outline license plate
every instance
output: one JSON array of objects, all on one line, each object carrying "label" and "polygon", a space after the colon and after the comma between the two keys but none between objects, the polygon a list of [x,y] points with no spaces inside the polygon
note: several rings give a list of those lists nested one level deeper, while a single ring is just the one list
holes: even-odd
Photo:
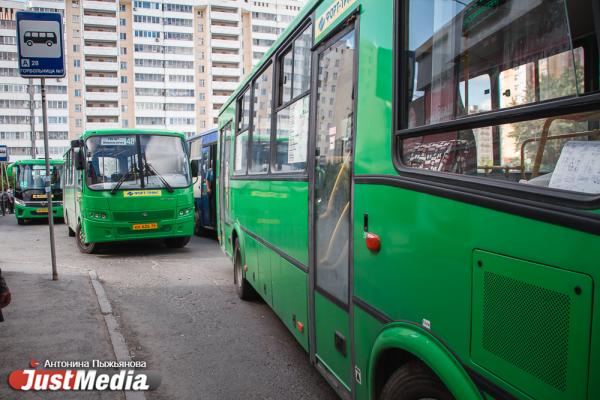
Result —
[{"label": "license plate", "polygon": [[40,208],[36,209],[36,212],[39,213],[48,213],[48,208]]},{"label": "license plate", "polygon": [[157,223],[147,223],[145,224],[134,224],[132,225],[132,229],[137,231],[140,230],[151,230],[159,228]]}]

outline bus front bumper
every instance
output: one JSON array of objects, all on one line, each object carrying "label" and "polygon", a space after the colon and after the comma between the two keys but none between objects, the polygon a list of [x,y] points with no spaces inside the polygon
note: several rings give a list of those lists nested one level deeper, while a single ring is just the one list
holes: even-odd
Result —
[{"label": "bus front bumper", "polygon": [[192,236],[194,231],[194,217],[193,214],[189,216],[159,221],[154,223],[101,221],[87,218],[83,218],[83,226],[87,241],[93,243],[120,241],[164,238]]},{"label": "bus front bumper", "polygon": [[[47,206],[43,207],[37,206],[26,206],[20,205],[15,203],[15,214],[18,219],[48,219],[48,213]],[[63,218],[63,206],[54,204],[53,207],[53,214],[55,218]]]}]

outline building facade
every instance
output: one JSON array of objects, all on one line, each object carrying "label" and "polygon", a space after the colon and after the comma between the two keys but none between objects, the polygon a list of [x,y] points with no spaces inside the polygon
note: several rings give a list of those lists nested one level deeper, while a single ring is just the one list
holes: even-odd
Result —
[{"label": "building facade", "polygon": [[175,130],[191,135],[216,126],[218,111],[243,77],[264,54],[299,11],[306,0],[152,0],[31,0],[27,2],[0,0],[0,91],[2,98],[0,105],[0,144],[8,144],[11,160],[30,157],[32,124],[38,133],[37,148],[41,146],[41,112],[38,81],[29,87],[29,81],[18,77],[15,14],[19,10],[57,11],[63,14],[67,76],[60,80],[48,80],[50,144],[52,156],[59,157],[68,145],[68,139],[75,138],[85,130],[112,128],[147,128]]}]

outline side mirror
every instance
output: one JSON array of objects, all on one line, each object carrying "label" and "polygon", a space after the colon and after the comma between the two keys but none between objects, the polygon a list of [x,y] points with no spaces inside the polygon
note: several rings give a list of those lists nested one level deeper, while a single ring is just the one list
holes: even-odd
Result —
[{"label": "side mirror", "polygon": [[80,171],[85,169],[85,161],[83,152],[81,148],[75,148],[73,151],[74,162],[76,170]]},{"label": "side mirror", "polygon": [[197,178],[199,175],[199,160],[192,160],[191,163],[191,174],[193,178]]},{"label": "side mirror", "polygon": [[75,139],[70,142],[71,146],[71,148],[79,148],[83,147],[83,141],[80,139]]}]

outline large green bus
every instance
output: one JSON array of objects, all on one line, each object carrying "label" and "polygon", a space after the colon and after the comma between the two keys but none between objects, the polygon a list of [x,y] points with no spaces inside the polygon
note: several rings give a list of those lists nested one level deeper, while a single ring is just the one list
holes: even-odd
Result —
[{"label": "large green bus", "polygon": [[[15,215],[19,225],[23,225],[27,221],[35,219],[48,219],[48,199],[46,191],[46,180],[47,180],[45,163],[44,159],[17,160],[7,168],[14,194]],[[63,218],[63,192],[61,186],[61,175],[63,160],[58,160],[50,159],[50,172],[51,188],[53,203],[53,214],[54,218]]]},{"label": "large green bus", "polygon": [[599,2],[590,0],[312,0],[305,7],[221,109],[217,183],[220,245],[232,257],[238,293],[243,299],[259,293],[307,352],[311,361],[343,399],[600,399],[600,181]]},{"label": "large green bus", "polygon": [[119,241],[162,238],[167,246],[173,248],[183,248],[189,241],[194,229],[194,213],[192,177],[196,175],[190,168],[184,134],[163,131],[135,130],[100,130],[84,132],[80,138],[72,142],[71,148],[65,155],[65,168],[63,180],[65,219],[70,237],[75,235],[79,251],[90,254],[96,250],[99,243]]}]

